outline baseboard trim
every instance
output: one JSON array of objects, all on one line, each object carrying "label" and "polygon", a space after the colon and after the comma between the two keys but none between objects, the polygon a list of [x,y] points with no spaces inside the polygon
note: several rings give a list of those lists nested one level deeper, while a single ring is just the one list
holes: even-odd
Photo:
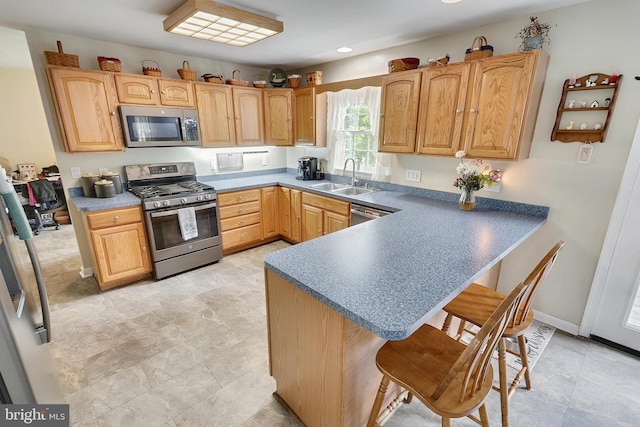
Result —
[{"label": "baseboard trim", "polygon": [[572,335],[579,335],[579,325],[574,324],[550,315],[534,310],[534,318],[540,321]]},{"label": "baseboard trim", "polygon": [[81,266],[79,273],[80,277],[84,279],[85,278],[87,278],[93,276],[93,269],[92,267],[86,268],[83,266]]}]

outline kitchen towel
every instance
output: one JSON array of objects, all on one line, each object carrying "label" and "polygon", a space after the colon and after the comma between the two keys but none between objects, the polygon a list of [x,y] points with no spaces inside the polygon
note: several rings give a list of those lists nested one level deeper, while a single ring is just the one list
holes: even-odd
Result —
[{"label": "kitchen towel", "polygon": [[182,208],[178,210],[178,219],[182,236],[184,240],[192,239],[198,236],[198,231],[195,210],[192,206],[187,208]]}]

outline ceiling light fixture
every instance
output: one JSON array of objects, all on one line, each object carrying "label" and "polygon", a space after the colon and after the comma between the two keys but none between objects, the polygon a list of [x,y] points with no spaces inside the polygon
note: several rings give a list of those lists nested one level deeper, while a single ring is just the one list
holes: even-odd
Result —
[{"label": "ceiling light fixture", "polygon": [[441,0],[443,4],[444,3],[447,4],[457,3],[463,0]]},{"label": "ceiling light fixture", "polygon": [[337,52],[342,53],[348,53],[352,51],[352,48],[348,47],[344,46],[346,47],[341,47],[337,49]]},{"label": "ceiling light fixture", "polygon": [[163,21],[165,31],[175,34],[237,46],[245,46],[282,32],[284,27],[282,22],[265,16],[207,0],[188,0]]}]

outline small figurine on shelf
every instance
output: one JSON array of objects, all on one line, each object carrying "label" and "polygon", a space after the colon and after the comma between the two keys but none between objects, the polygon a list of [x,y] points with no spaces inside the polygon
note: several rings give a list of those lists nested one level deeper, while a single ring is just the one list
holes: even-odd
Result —
[{"label": "small figurine on shelf", "polygon": [[604,107],[607,108],[610,106],[611,98],[607,97],[606,99],[605,97]]},{"label": "small figurine on shelf", "polygon": [[576,84],[576,79],[575,74],[569,79],[568,83],[568,87],[570,88],[574,88]]},{"label": "small figurine on shelf", "polygon": [[580,129],[582,130],[586,130],[588,125],[586,124],[588,123],[584,122],[580,124]]},{"label": "small figurine on shelf", "polygon": [[574,108],[575,106],[575,100],[572,99],[568,101],[567,109],[568,108]]},{"label": "small figurine on shelf", "polygon": [[586,100],[585,102],[584,100],[580,102],[581,108],[586,108],[586,103],[587,105]]},{"label": "small figurine on shelf", "polygon": [[601,83],[603,85],[608,85],[609,83],[609,79],[608,77],[604,79],[603,79]]},{"label": "small figurine on shelf", "polygon": [[574,121],[570,121],[568,125],[564,128],[567,130],[571,130],[573,129]]},{"label": "small figurine on shelf", "polygon": [[598,108],[599,104],[600,103],[596,100],[595,100],[590,104],[591,108]]},{"label": "small figurine on shelf", "polygon": [[603,126],[599,123],[595,123],[597,124],[594,124],[593,129],[596,130],[600,130],[602,127]]},{"label": "small figurine on shelf", "polygon": [[616,84],[618,77],[617,73],[615,71],[609,78],[609,84],[612,85]]}]

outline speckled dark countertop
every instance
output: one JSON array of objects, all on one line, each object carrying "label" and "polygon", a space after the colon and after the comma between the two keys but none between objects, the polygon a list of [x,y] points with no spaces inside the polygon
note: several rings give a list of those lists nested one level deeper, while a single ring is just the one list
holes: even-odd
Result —
[{"label": "speckled dark countertop", "polygon": [[[461,211],[457,203],[457,194],[373,182],[384,190],[356,196],[330,196],[396,212],[390,215],[271,253],[265,257],[265,267],[380,337],[393,340],[404,339],[440,310],[449,300],[502,259],[546,222],[549,208],[479,197],[475,211]],[[308,186],[319,181],[299,181],[289,172],[224,179],[220,176],[198,178],[212,185],[221,193],[273,185],[283,185],[327,195]],[[128,192],[109,199],[72,198],[79,210],[85,211],[138,204],[139,200]]]}]

